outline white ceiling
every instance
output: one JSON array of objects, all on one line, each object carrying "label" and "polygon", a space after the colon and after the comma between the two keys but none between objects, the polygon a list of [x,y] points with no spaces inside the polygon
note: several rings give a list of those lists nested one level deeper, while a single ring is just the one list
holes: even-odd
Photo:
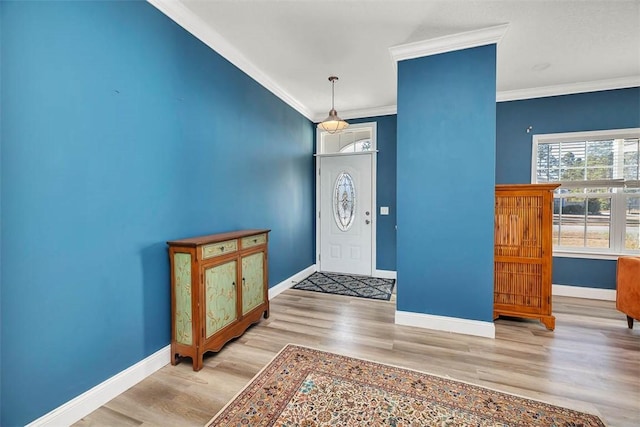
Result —
[{"label": "white ceiling", "polygon": [[341,79],[336,83],[336,110],[345,118],[393,112],[396,104],[396,77],[394,63],[389,52],[389,47],[505,24],[509,27],[498,45],[497,64],[497,81],[498,99],[511,99],[640,85],[640,0],[626,1],[608,0],[602,1],[466,0],[379,1],[279,0],[183,0],[177,3],[166,0],[148,0],[310,119],[318,121],[326,116],[331,104],[331,87],[327,76],[336,75]]}]

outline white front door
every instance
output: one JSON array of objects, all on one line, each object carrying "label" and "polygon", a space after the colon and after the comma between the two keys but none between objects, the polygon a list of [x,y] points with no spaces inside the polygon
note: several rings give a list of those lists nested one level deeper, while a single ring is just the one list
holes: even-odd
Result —
[{"label": "white front door", "polygon": [[373,267],[372,231],[375,226],[375,213],[372,204],[372,169],[374,152],[367,153],[318,156],[319,174],[318,201],[319,223],[319,252],[318,263],[320,271],[365,275],[373,275]]}]

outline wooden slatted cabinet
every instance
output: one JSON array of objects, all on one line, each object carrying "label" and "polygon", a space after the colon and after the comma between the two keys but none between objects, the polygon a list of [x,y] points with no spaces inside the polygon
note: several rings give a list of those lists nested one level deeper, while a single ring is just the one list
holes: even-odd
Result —
[{"label": "wooden slatted cabinet", "polygon": [[553,191],[560,185],[556,184],[519,184],[515,185],[497,185],[495,195],[494,260],[494,319],[501,315],[539,319],[550,330],[555,329],[555,318],[552,314],[551,294],[553,197]]},{"label": "wooden slatted cabinet", "polygon": [[247,328],[269,314],[267,260],[268,230],[244,230],[166,242],[169,246],[171,273],[171,300],[172,320],[171,363],[176,365],[178,356],[192,357],[194,370],[199,371],[203,365],[203,354],[208,351],[219,351],[226,342],[243,334]]}]

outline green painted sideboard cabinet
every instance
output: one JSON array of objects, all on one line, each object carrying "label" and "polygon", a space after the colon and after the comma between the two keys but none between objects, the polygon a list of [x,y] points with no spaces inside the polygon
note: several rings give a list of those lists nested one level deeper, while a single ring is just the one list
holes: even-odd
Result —
[{"label": "green painted sideboard cabinet", "polygon": [[168,241],[171,273],[171,311],[172,317],[171,362],[174,366],[179,360],[179,356],[191,357],[194,371],[199,371],[203,365],[203,353],[210,351],[217,352],[230,340],[243,334],[250,325],[269,315],[268,286],[268,236],[270,229],[237,231],[178,240]]}]

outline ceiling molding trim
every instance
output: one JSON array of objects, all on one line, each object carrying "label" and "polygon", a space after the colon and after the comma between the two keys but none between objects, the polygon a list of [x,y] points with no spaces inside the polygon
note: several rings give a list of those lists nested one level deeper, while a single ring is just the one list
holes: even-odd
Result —
[{"label": "ceiling molding trim", "polygon": [[389,50],[394,62],[428,56],[464,49],[482,46],[495,43],[498,44],[508,29],[509,23],[500,25],[431,39],[390,47]]},{"label": "ceiling molding trim", "polygon": [[[540,87],[527,89],[497,92],[496,97],[496,102],[503,102],[507,101],[533,99],[542,97],[555,96],[611,90],[635,87],[640,87],[640,76],[629,77],[576,83],[571,84]],[[397,105],[390,105],[382,107],[377,107],[344,111],[339,114],[344,119],[355,119],[397,114]],[[320,123],[326,116],[326,114],[318,114],[313,119],[314,123]]]},{"label": "ceiling molding trim", "polygon": [[[388,106],[367,108],[342,111],[338,114],[341,118],[346,120],[353,119],[366,118],[380,116],[391,115],[395,115],[397,112],[397,105],[390,105]],[[327,114],[322,114],[320,113],[315,115],[314,120],[313,118],[314,123],[319,123],[326,118]]]},{"label": "ceiling molding trim", "polygon": [[388,106],[376,107],[351,110],[344,111],[341,113],[343,118],[348,119],[353,119],[374,117],[379,116],[392,115],[397,114],[397,105],[390,105]]},{"label": "ceiling molding trim", "polygon": [[587,82],[581,82],[524,89],[497,92],[496,101],[500,102],[530,99],[554,96],[618,89],[636,87],[640,87],[640,76],[631,76],[627,77]]},{"label": "ceiling molding trim", "polygon": [[276,83],[243,55],[230,43],[218,33],[212,29],[179,1],[171,0],[146,0],[152,5],[187,31],[204,43],[283,101],[311,121],[313,116],[310,110]]}]

